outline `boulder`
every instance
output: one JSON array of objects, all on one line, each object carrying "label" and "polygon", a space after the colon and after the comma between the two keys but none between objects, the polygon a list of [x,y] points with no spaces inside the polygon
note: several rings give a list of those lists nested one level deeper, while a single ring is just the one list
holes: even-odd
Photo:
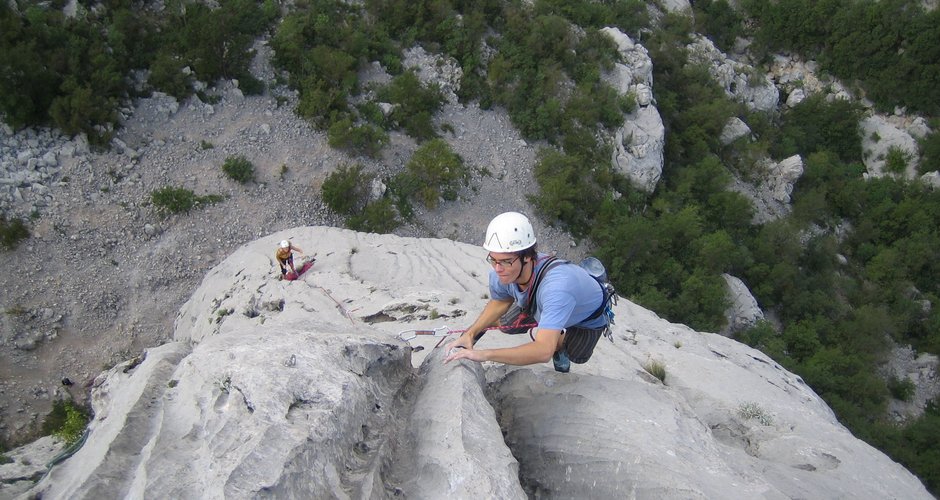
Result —
[{"label": "boulder", "polygon": [[613,71],[604,75],[605,81],[610,84],[622,95],[628,93],[635,84],[642,83],[649,87],[652,87],[652,61],[646,48],[640,44],[636,43],[627,35],[615,27],[606,27],[599,30],[614,41],[622,62],[615,63]]},{"label": "boulder", "polygon": [[686,14],[691,13],[691,0],[663,0],[661,3],[662,6],[666,11],[675,13]]},{"label": "boulder", "polygon": [[940,188],[940,172],[936,171],[932,171],[925,174],[920,177],[921,181],[926,184],[935,188]]},{"label": "boulder", "polygon": [[764,315],[756,300],[742,280],[728,274],[721,275],[726,282],[729,300],[731,305],[725,313],[727,323],[720,333],[726,336],[732,337],[737,333],[755,325],[759,321],[764,319]]},{"label": "boulder", "polygon": [[749,137],[752,132],[745,122],[736,116],[730,118],[721,132],[719,139],[723,145],[728,145],[740,138],[745,137]]},{"label": "boulder", "polygon": [[768,175],[764,181],[773,197],[773,199],[782,203],[789,203],[794,184],[801,176],[803,172],[803,163],[802,158],[798,155],[794,155],[771,165]]}]

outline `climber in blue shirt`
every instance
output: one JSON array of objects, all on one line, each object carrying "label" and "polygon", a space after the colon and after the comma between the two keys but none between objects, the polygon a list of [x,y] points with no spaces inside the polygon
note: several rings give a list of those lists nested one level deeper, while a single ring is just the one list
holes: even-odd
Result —
[{"label": "climber in blue shirt", "polygon": [[[488,227],[483,247],[489,252],[486,259],[493,268],[489,275],[490,299],[474,323],[457,339],[448,345],[449,352],[444,362],[462,359],[477,361],[493,361],[515,365],[525,365],[545,362],[552,358],[556,371],[569,372],[570,362],[585,363],[590,358],[599,339],[608,329],[608,316],[603,314],[606,298],[602,286],[586,270],[576,265],[568,265],[536,250],[536,238],[529,219],[518,212],[506,212],[493,219]],[[522,330],[535,325],[536,330],[531,342],[516,347],[497,349],[475,349],[474,344],[489,327],[498,323],[507,324],[505,317],[510,310],[525,312],[528,301],[534,301],[531,305],[531,318],[522,318]],[[534,298],[530,293],[536,288]]]}]

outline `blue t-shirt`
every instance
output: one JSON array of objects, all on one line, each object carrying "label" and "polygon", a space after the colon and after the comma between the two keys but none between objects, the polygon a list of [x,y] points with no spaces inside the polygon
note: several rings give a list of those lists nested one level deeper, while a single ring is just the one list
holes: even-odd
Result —
[{"label": "blue t-shirt", "polygon": [[[598,309],[603,299],[603,293],[597,281],[578,265],[572,264],[555,264],[542,278],[537,290],[536,305],[534,317],[540,328],[561,330],[573,326],[594,329],[605,327],[607,323],[606,315],[602,315],[589,321],[583,321]],[[520,290],[518,284],[512,283],[507,285],[501,284],[495,270],[491,270],[489,275],[490,297],[495,300],[513,300],[523,306],[528,292]],[[548,255],[539,253],[535,271],[541,269]]]}]

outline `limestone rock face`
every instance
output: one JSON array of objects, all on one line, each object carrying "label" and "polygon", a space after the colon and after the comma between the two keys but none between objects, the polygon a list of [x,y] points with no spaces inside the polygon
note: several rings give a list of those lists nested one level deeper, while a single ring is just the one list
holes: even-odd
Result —
[{"label": "limestone rock face", "polygon": [[[174,340],[99,376],[94,393],[94,416],[87,441],[77,453],[57,466],[27,494],[49,499],[102,498],[572,498],[932,498],[913,474],[847,432],[820,398],[797,377],[757,351],[719,335],[698,332],[664,320],[623,298],[615,307],[614,341],[601,340],[590,361],[563,375],[547,364],[520,367],[463,361],[446,364],[432,329],[447,331],[470,324],[484,304],[487,271],[482,249],[446,240],[415,239],[306,226],[276,233],[240,248],[210,272],[178,315]],[[271,250],[284,238],[318,251],[316,263],[299,281],[279,281]],[[528,336],[489,332],[478,348],[506,347],[528,342]],[[647,373],[653,363],[665,367],[662,380]]]},{"label": "limestone rock face", "polygon": [[648,192],[653,191],[661,176],[664,162],[665,128],[652,96],[652,62],[645,47],[632,41],[630,37],[616,28],[607,27],[600,30],[613,40],[617,46],[622,62],[614,64],[614,69],[604,78],[620,95],[634,94],[637,104],[637,109],[625,118],[624,124],[616,130],[613,143],[612,162],[613,168],[620,172],[639,188]]},{"label": "limestone rock face", "polygon": [[648,87],[652,87],[652,61],[646,48],[636,43],[626,34],[615,27],[606,27],[599,30],[614,41],[622,61],[614,65],[614,72],[606,77],[606,81],[612,84],[619,93],[626,94],[631,90],[631,85],[644,84]]}]

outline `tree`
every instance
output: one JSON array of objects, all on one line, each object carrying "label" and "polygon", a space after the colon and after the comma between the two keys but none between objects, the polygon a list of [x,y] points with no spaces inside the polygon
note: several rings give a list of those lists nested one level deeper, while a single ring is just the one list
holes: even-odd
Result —
[{"label": "tree", "polygon": [[816,320],[808,319],[795,322],[787,326],[784,330],[782,337],[786,345],[788,355],[797,362],[800,363],[812,357],[823,346],[817,333],[818,325]]},{"label": "tree", "polygon": [[561,220],[574,234],[581,235],[586,234],[590,226],[589,222],[598,208],[597,200],[603,199],[602,192],[590,174],[590,165],[586,165],[582,159],[553,149],[546,148],[539,151],[534,173],[540,188],[539,194],[529,199],[544,216],[551,220]]},{"label": "tree", "polygon": [[781,142],[782,146],[772,151],[775,156],[784,157],[796,154],[806,155],[820,151],[829,151],[836,154],[841,161],[848,163],[861,162],[862,156],[858,130],[860,117],[859,105],[851,101],[839,99],[827,101],[824,94],[819,93],[806,99],[785,114],[781,131],[782,135]]}]

